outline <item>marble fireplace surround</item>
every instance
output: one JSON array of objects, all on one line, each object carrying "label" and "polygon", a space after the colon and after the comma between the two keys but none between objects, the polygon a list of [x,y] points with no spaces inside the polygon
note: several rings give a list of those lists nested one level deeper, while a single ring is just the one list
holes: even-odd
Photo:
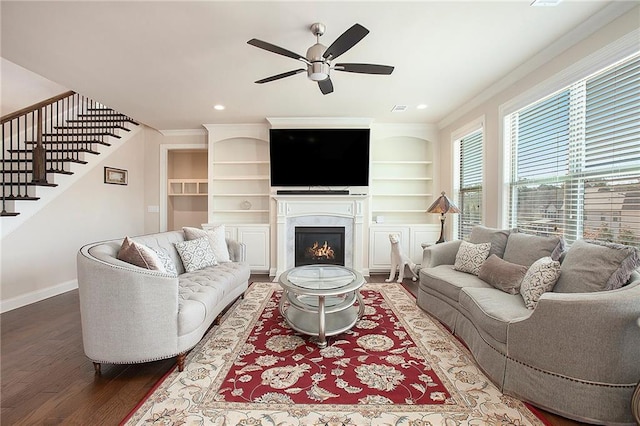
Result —
[{"label": "marble fireplace surround", "polygon": [[332,226],[345,228],[345,266],[363,273],[364,257],[363,244],[364,227],[363,204],[366,196],[344,195],[273,195],[277,205],[276,232],[277,268],[276,273],[276,280],[283,271],[294,267],[295,258],[294,250],[295,226]]}]

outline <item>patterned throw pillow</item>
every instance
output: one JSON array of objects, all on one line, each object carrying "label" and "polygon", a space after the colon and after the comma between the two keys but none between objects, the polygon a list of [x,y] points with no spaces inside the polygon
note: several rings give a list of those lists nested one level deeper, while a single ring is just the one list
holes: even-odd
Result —
[{"label": "patterned throw pillow", "polygon": [[178,274],[176,267],[173,261],[165,249],[159,248],[151,248],[158,256],[167,273],[172,275],[177,276]]},{"label": "patterned throw pillow", "polygon": [[466,241],[462,241],[455,258],[454,269],[459,271],[478,275],[480,268],[489,255],[491,244],[490,242],[477,244],[470,243]]},{"label": "patterned throw pillow", "polygon": [[535,309],[540,298],[543,293],[552,290],[556,283],[560,275],[560,262],[553,260],[549,255],[536,261],[530,266],[521,283],[520,292],[528,309]]},{"label": "patterned throw pillow", "polygon": [[175,246],[182,260],[186,272],[191,272],[202,269],[209,266],[214,266],[218,264],[210,245],[207,237],[203,237],[198,239],[179,242],[175,243]]},{"label": "patterned throw pillow", "polygon": [[160,271],[166,274],[166,270],[156,252],[155,252],[145,245],[135,242],[127,236],[124,240],[117,254],[116,258],[126,262],[146,269]]},{"label": "patterned throw pillow", "polygon": [[211,247],[218,262],[231,262],[230,257],[225,238],[225,229],[224,225],[218,225],[213,228],[205,230],[203,229],[188,227],[183,227],[183,231],[187,240],[191,240],[208,236]]}]

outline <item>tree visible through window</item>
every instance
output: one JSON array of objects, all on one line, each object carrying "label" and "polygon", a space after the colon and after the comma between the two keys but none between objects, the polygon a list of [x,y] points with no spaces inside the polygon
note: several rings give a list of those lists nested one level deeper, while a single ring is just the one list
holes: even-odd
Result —
[{"label": "tree visible through window", "polygon": [[633,245],[640,245],[640,56],[637,55],[574,84],[550,96],[505,117],[505,124],[509,130],[510,168],[509,226],[544,235],[555,234],[563,235],[568,242],[582,238],[610,241]]}]

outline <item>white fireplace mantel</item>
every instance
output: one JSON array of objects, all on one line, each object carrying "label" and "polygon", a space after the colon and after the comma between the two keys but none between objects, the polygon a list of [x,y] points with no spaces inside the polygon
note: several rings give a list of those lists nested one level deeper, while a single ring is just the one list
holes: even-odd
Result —
[{"label": "white fireplace mantel", "polygon": [[277,204],[276,231],[276,240],[277,262],[276,279],[286,270],[294,266],[293,252],[294,236],[295,225],[306,226],[345,226],[345,265],[364,274],[364,208],[367,199],[367,195],[272,195]]}]

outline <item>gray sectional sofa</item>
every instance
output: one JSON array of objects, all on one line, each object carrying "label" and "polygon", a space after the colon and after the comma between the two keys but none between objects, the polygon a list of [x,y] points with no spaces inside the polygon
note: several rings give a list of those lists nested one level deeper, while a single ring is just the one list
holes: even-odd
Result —
[{"label": "gray sectional sofa", "polygon": [[187,273],[181,257],[175,246],[186,241],[185,231],[171,231],[130,238],[135,243],[165,254],[164,260],[176,268],[172,271],[161,267],[154,271],[149,265],[137,266],[122,259],[123,239],[88,244],[80,249],[77,256],[77,265],[84,352],[93,362],[98,374],[101,363],[120,364],[139,363],[177,356],[178,367],[182,372],[185,353],[198,343],[222,311],[244,293],[248,286],[250,271],[248,264],[243,263],[245,248],[243,244],[222,237],[222,244],[226,244],[225,259],[214,266],[207,266]]},{"label": "gray sectional sofa", "polygon": [[[528,308],[520,288],[515,290],[496,278],[501,268],[488,275],[481,264],[479,275],[455,269],[463,241],[452,241],[426,247],[423,253],[417,305],[438,319],[466,344],[481,368],[503,392],[565,417],[596,424],[635,424],[631,407],[632,395],[640,379],[640,330],[637,325],[640,317],[640,276],[637,249],[577,241],[565,252],[560,251],[562,240],[478,226],[474,228],[468,242],[480,247],[480,243],[491,242],[491,252],[500,258],[493,260],[509,266],[508,273],[517,275],[518,264],[527,272],[538,258],[549,256],[548,265],[554,264],[553,257],[559,261],[560,276],[552,290],[542,293],[534,307]],[[623,278],[626,282],[614,284]]]}]

